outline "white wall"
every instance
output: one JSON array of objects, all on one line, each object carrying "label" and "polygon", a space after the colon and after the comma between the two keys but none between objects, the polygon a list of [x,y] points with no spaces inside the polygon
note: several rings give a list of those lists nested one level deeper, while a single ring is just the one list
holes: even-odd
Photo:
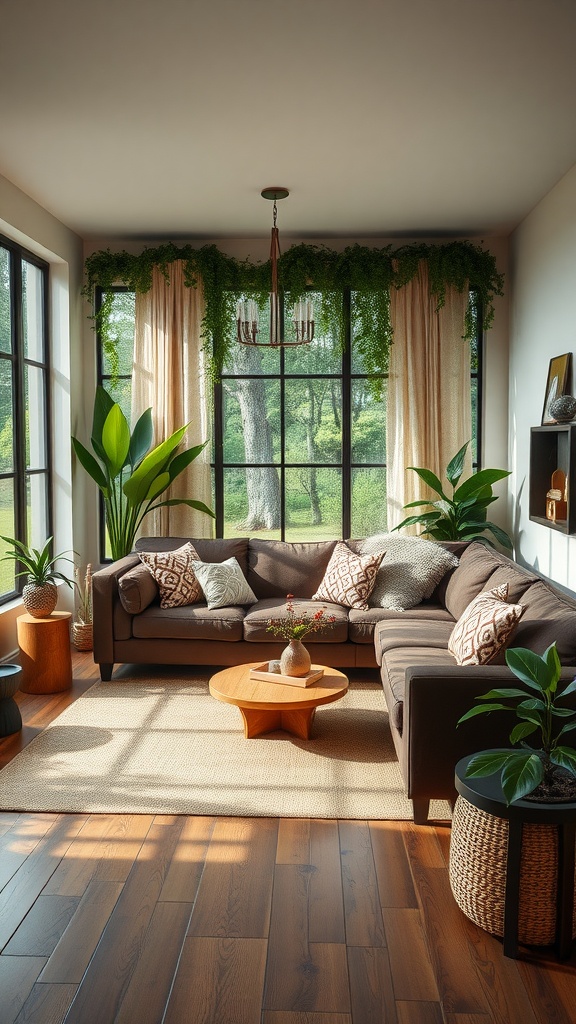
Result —
[{"label": "white wall", "polygon": [[511,493],[517,496],[512,511],[519,559],[572,593],[576,590],[576,537],[569,537],[530,521],[528,508],[530,427],[540,425],[549,363],[551,357],[576,350],[576,165],[526,218],[512,236],[510,374],[510,458],[513,471]]},{"label": "white wall", "polygon": [[[80,295],[83,256],[81,239],[6,179],[0,176],[0,234],[18,242],[50,264],[50,283],[49,306],[52,368],[50,377],[52,422],[52,455],[54,471],[54,543],[56,551],[82,550],[85,545],[81,494],[72,499],[71,426],[79,400],[79,390],[75,384],[83,378],[83,313]],[[0,658],[11,656],[16,649],[16,618],[22,611],[21,601],[16,601],[0,607]],[[59,608],[71,607],[71,592],[64,585],[59,592]]]}]

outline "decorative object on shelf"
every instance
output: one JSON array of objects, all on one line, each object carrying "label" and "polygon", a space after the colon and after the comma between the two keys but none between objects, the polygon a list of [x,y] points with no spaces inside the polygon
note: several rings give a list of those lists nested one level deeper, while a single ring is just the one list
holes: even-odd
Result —
[{"label": "decorative object on shelf", "polygon": [[556,421],[551,408],[556,399],[562,396],[566,395],[571,366],[571,352],[550,359],[542,418],[542,425],[551,424]]},{"label": "decorative object on shelf", "polygon": [[[320,666],[311,665],[309,670],[304,676],[298,676],[283,674],[281,670],[281,662],[265,662],[250,669],[250,677],[259,680],[287,685],[292,685],[302,687],[308,687],[319,681],[324,676],[324,668]],[[270,665],[277,665],[279,669],[275,669],[270,670]]]},{"label": "decorative object on shelf", "polygon": [[294,339],[290,340],[284,336],[283,303],[283,294],[278,285],[278,260],[280,255],[279,232],[277,225],[277,201],[288,197],[289,193],[288,189],[281,187],[269,187],[261,192],[262,197],[273,202],[273,226],[271,232],[270,262],[271,268],[270,314],[269,318],[270,326],[268,339],[259,341],[259,314],[258,303],[255,299],[243,297],[238,301],[236,310],[237,338],[240,343],[251,346],[266,347],[282,347],[299,345],[309,343],[313,340],[315,331],[313,303],[305,298],[300,298],[294,305],[292,319],[294,331]]},{"label": "decorative object on shelf", "polygon": [[76,616],[71,625],[72,641],[76,649],[80,651],[89,651],[93,649],[92,589],[92,565],[88,563],[83,576],[79,568],[75,566],[74,575],[76,594]]},{"label": "decorative object on shelf", "polygon": [[448,497],[443,490],[441,480],[429,469],[407,467],[417,473],[424,483],[439,495],[439,500],[418,500],[404,505],[405,509],[424,506],[431,510],[406,517],[394,530],[413,525],[423,526],[423,534],[439,541],[478,540],[494,546],[491,538],[484,536],[485,531],[490,531],[502,546],[512,549],[512,542],[506,533],[497,525],[486,519],[487,506],[498,499],[492,494],[492,485],[510,475],[509,471],[497,469],[483,469],[473,474],[458,486],[463,470],[468,441],[449,463],[446,469],[446,477],[452,488],[452,496]]},{"label": "decorative object on shelf", "polygon": [[[501,710],[515,712],[518,721],[510,733],[510,743],[514,747],[521,743],[522,749],[479,752],[469,759],[465,777],[485,777],[499,772],[503,793],[507,804],[522,798],[548,802],[576,800],[576,748],[564,745],[561,738],[576,728],[576,710],[562,706],[561,701],[576,690],[576,678],[558,690],[561,673],[561,662],[554,642],[541,656],[525,648],[510,648],[505,654],[506,664],[523,686],[493,689],[475,699],[484,703],[475,706],[460,718],[458,724],[475,716]],[[524,741],[536,732],[541,744],[537,747],[531,747]]]},{"label": "decorative object on shelf", "polygon": [[19,708],[14,699],[14,695],[20,687],[21,668],[19,665],[5,663],[0,666],[0,737],[4,737],[19,731],[22,727],[22,720]]},{"label": "decorative object on shelf", "polygon": [[132,433],[122,409],[100,385],[95,394],[91,443],[97,459],[76,438],[72,437],[74,450],[82,466],[98,486],[103,497],[112,557],[114,560],[125,556],[132,550],[136,533],[144,517],[150,512],[160,507],[184,504],[214,517],[214,513],[202,502],[186,498],[158,499],[200,453],[208,442],[189,448],[179,450],[188,425],[180,428],[164,441],[152,448],[153,434],[151,409],[147,409],[139,419]]},{"label": "decorative object on shelf", "polygon": [[558,469],[552,474],[551,481],[551,487],[548,491],[546,497],[546,518],[554,522],[560,520],[564,521],[567,517],[567,493],[568,481],[566,475],[563,470]]},{"label": "decorative object on shelf", "polygon": [[55,569],[56,562],[61,559],[72,561],[63,554],[51,556],[52,537],[48,538],[42,549],[35,549],[16,539],[2,536],[0,539],[12,546],[13,550],[7,551],[2,560],[11,559],[22,564],[25,568],[15,574],[16,579],[25,575],[28,581],[24,587],[22,594],[23,605],[34,618],[44,618],[51,615],[57,603],[57,588],[54,581],[58,579],[73,587],[70,579],[63,573]]},{"label": "decorative object on shelf", "polygon": [[570,395],[564,394],[552,401],[549,410],[551,415],[556,423],[567,423],[573,420],[576,414],[576,398]]}]

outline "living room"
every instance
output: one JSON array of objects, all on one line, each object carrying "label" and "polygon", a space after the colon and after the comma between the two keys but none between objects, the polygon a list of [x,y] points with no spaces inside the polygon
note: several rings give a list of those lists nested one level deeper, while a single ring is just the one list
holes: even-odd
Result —
[{"label": "living room", "polygon": [[[494,322],[484,334],[480,466],[506,468],[512,475],[496,485],[492,517],[513,538],[513,559],[572,596],[576,591],[575,537],[535,521],[530,510],[530,430],[541,425],[550,360],[575,351],[573,267],[576,261],[576,145],[572,128],[576,81],[573,58],[576,12],[568,0],[466,4],[454,0],[394,2],[332,0],[233,4],[222,1],[162,7],[150,3],[100,4],[97,18],[86,19],[71,0],[54,6],[32,2],[4,13],[1,78],[5,112],[0,151],[0,234],[49,266],[51,522],[55,552],[77,552],[82,565],[103,561],[98,490],[73,455],[71,435],[88,442],[99,370],[91,302],[83,293],[85,259],[106,250],[136,253],[169,241],[198,247],[213,243],[228,256],[257,263],[268,259],[272,206],[261,198],[262,189],[275,183],[291,190],[277,210],[283,252],[302,242],[340,252],[354,243],[376,249],[423,241],[433,245],[464,239],[491,253],[504,280],[503,295],[494,297]],[[483,950],[496,973],[500,1003],[438,998],[433,982],[423,981],[419,994],[401,981],[398,953],[396,1006],[385,1005],[391,1021],[569,1021],[574,997],[574,962],[515,965],[502,959],[499,941],[477,937],[472,925],[458,924],[452,962],[454,974],[459,941],[481,950],[474,962],[466,952],[466,974],[477,989]],[[427,889],[449,844],[448,831],[397,822],[385,849],[399,852],[398,885],[406,870]],[[365,1008],[336,1009],[320,999],[315,1005],[268,1003],[264,1023],[380,1020]],[[22,602],[17,598],[0,604],[0,657],[14,660]],[[282,826],[281,866],[305,861],[303,832],[286,818]],[[429,950],[443,913],[420,908]],[[63,1020],[80,980],[53,975],[71,997],[61,1016],[20,1019]],[[355,960],[356,982],[375,986],[367,961]],[[99,678],[88,656],[73,663],[91,684]],[[71,591],[60,587],[59,608],[73,610]],[[355,949],[381,948],[371,935],[353,944]],[[402,934],[421,947],[423,939],[411,923]],[[222,832],[222,842],[242,848],[243,838]],[[85,1016],[83,1020],[121,1020],[119,1005],[112,1016]],[[356,836],[356,862],[360,878],[361,840]],[[173,1006],[168,1020],[189,1019]],[[380,890],[389,884],[378,862]],[[452,926],[458,910],[444,908]],[[128,844],[139,842],[136,825]],[[353,846],[351,828],[341,831]]]}]

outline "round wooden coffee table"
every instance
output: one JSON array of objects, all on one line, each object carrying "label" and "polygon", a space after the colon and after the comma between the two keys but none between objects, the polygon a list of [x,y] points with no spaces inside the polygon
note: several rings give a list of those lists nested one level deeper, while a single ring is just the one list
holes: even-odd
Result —
[{"label": "round wooden coffee table", "polygon": [[240,710],[244,723],[244,738],[253,738],[280,729],[290,733],[302,739],[309,739],[316,708],[321,705],[331,703],[343,697],[348,690],[348,678],[341,672],[332,668],[324,668],[324,675],[318,682],[306,688],[250,678],[250,671],[257,663],[229,667],[212,676],[209,686],[210,693],[218,700],[237,706]]}]

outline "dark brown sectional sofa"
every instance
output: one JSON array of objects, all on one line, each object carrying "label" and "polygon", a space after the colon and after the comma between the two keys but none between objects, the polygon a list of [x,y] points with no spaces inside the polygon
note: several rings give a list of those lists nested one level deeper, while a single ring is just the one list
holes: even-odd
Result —
[{"label": "dark brown sectional sofa", "polygon": [[[436,798],[454,800],[454,764],[464,755],[488,747],[507,745],[511,723],[505,713],[484,716],[456,727],[459,717],[473,705],[474,697],[497,684],[509,684],[513,678],[500,655],[500,664],[459,667],[448,650],[448,640],[455,622],[476,594],[508,581],[510,600],[526,607],[511,643],[540,653],[556,641],[566,679],[576,676],[576,602],[506,557],[478,542],[446,545],[461,559],[457,567],[449,571],[428,600],[404,612],[375,607],[362,611],[331,604],[327,608],[336,618],[334,626],[305,640],[313,662],[341,668],[380,668],[392,733],[408,796],[413,800],[415,822],[427,821],[429,801]],[[161,609],[156,584],[135,553],[99,570],[93,576],[94,655],[103,679],[110,679],[115,663],[227,665],[278,658],[285,644],[266,632],[267,619],[283,614],[287,593],[296,595],[298,607],[317,609],[318,604],[310,600],[322,580],[336,541],[293,543],[242,539],[191,540],[201,560],[216,563],[235,556],[258,601],[253,606],[210,609],[204,604]],[[147,538],[136,545],[140,550],[163,551],[181,547],[185,538]],[[133,569],[127,582],[118,584]]]}]

